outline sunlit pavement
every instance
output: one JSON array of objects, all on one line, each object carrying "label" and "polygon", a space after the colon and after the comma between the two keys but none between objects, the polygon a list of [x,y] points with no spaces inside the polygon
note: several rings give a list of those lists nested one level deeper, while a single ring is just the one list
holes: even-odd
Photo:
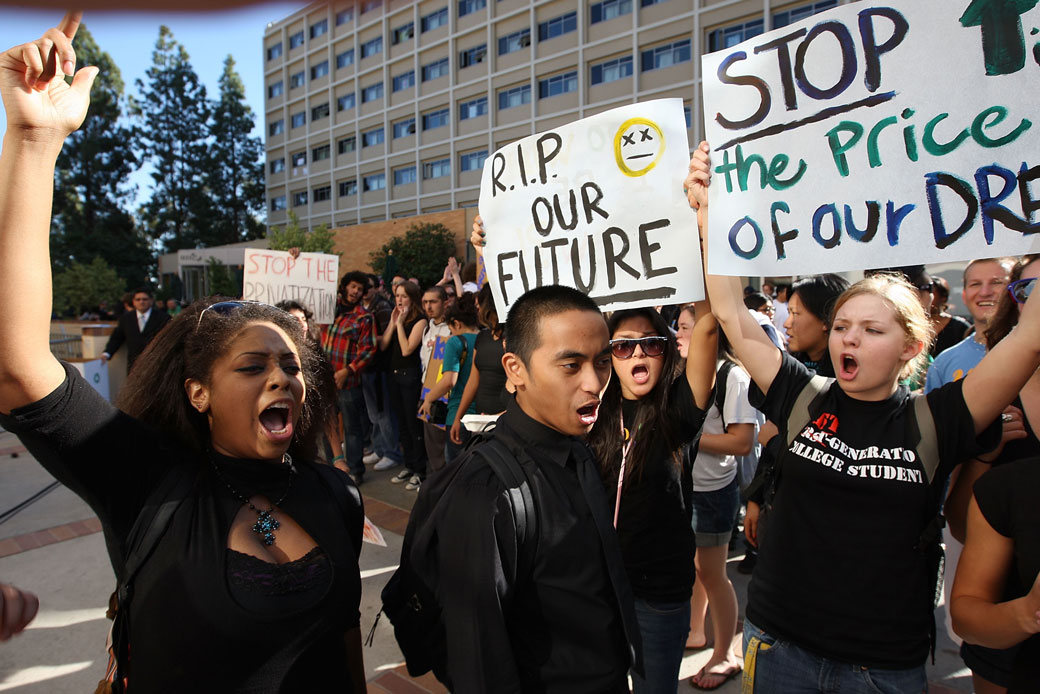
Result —
[{"label": "sunlit pavement", "polygon": [[[103,615],[115,583],[96,519],[85,504],[59,484],[0,525],[0,580],[36,592],[42,602],[39,616],[23,634],[0,646],[0,692],[55,694],[80,694],[93,691],[106,666],[105,640],[110,622]],[[365,543],[361,557],[363,592],[361,611],[362,635],[366,637],[380,608],[379,593],[397,565],[402,537],[415,494],[388,482],[398,469],[377,472],[369,468],[362,488],[368,517],[381,529],[387,548]],[[389,622],[383,616],[378,624],[371,647],[365,648],[366,675],[369,680],[369,692],[411,694],[446,691],[429,675],[414,681],[408,677]],[[9,433],[0,433],[0,514],[44,490],[53,482]],[[934,666],[928,665],[933,694],[971,691],[970,677],[959,659],[956,646],[941,632]],[[685,682],[707,662],[711,649],[688,652],[681,670],[680,692],[695,691]],[[740,551],[730,554],[729,573],[743,607],[748,578],[736,572]],[[729,694],[741,691],[738,678],[715,690]],[[734,640],[739,650],[739,634]]]}]

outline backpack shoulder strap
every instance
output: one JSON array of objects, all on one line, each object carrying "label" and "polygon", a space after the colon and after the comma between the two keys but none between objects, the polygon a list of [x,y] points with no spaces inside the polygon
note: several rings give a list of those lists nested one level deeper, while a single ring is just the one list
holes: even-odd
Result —
[{"label": "backpack shoulder strap", "polygon": [[786,448],[789,448],[800,431],[802,427],[812,419],[812,414],[819,406],[834,380],[820,375],[814,375],[798,395],[785,423],[786,430],[784,432]]},{"label": "backpack shoulder strap", "polygon": [[474,453],[484,458],[500,480],[504,483],[516,523],[517,539],[520,555],[519,565],[526,571],[532,568],[538,530],[537,515],[529,482],[520,464],[513,453],[499,440],[491,435],[481,446],[473,448]]},{"label": "backpack shoulder strap", "polygon": [[718,369],[715,387],[715,396],[714,403],[719,413],[720,419],[722,422],[724,432],[726,427],[724,407],[729,374],[736,364],[727,359],[723,359],[722,363]]},{"label": "backpack shoulder strap", "polygon": [[929,484],[933,481],[939,465],[938,438],[933,416],[926,395],[911,395],[912,404],[911,419],[919,439],[916,445],[916,450],[926,474]]}]

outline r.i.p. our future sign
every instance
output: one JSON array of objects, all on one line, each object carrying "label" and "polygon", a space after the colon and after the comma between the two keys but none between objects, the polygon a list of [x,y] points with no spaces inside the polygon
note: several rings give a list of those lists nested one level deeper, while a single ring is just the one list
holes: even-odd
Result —
[{"label": "r.i.p. our future sign", "polygon": [[1040,11],[1037,0],[903,0],[887,3],[852,3],[702,57],[706,133],[712,148],[712,182],[709,198],[709,272],[739,275],[790,275],[1020,254],[1040,249],[1040,113],[1036,93],[1040,80]]}]

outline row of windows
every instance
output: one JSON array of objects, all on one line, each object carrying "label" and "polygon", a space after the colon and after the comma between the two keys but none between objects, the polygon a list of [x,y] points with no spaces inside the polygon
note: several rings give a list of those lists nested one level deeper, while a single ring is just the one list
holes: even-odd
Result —
[{"label": "row of windows", "polygon": [[[708,34],[708,51],[711,52],[728,48],[760,34],[766,30],[762,18],[714,30]],[[771,19],[771,29],[779,28],[801,20],[820,12],[837,6],[837,0],[819,0],[819,1],[785,11],[773,13]]]}]

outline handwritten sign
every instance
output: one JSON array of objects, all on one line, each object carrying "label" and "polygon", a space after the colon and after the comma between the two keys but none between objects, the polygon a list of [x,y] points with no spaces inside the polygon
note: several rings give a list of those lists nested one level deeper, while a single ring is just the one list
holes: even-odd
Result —
[{"label": "handwritten sign", "polygon": [[[445,347],[452,335],[434,336],[434,344],[426,370],[424,382],[421,389],[419,402],[417,408],[421,405],[427,394],[432,388],[443,376],[443,363]],[[442,429],[446,429],[445,425],[432,423],[428,417],[418,412],[418,418]],[[448,402],[447,393],[438,400],[444,403]]]},{"label": "handwritten sign", "polygon": [[314,322],[318,324],[331,324],[334,319],[336,294],[339,272],[339,256],[317,253],[301,253],[294,259],[288,252],[263,249],[245,249],[243,299],[275,304],[284,300],[294,300],[308,307],[314,314]]},{"label": "handwritten sign", "polygon": [[712,150],[713,177],[710,191],[709,272],[736,275],[787,275],[949,261],[1025,253],[1040,250],[1040,126],[1035,87],[1040,81],[1040,6],[1012,0],[898,0],[887,3],[853,2],[703,57],[705,127]]},{"label": "handwritten sign", "polygon": [[621,107],[504,146],[485,162],[478,207],[488,235],[485,256],[488,276],[500,315],[527,289],[550,284],[565,284],[585,292],[605,310],[691,301],[703,298],[703,283],[695,214],[689,207],[682,186],[690,158],[682,100],[664,99]]}]

